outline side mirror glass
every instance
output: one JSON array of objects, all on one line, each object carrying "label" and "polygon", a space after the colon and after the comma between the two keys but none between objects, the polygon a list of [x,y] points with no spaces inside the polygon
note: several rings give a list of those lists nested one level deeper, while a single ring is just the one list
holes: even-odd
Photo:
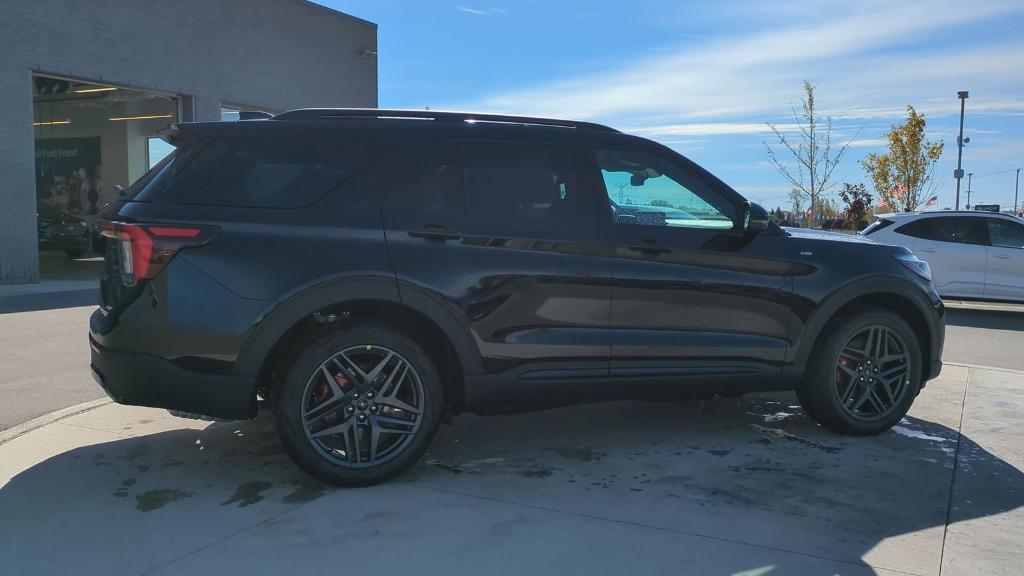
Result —
[{"label": "side mirror glass", "polygon": [[748,207],[744,210],[745,214],[745,230],[751,233],[762,233],[768,230],[771,218],[769,213],[762,207],[758,204],[754,203],[750,203]]}]

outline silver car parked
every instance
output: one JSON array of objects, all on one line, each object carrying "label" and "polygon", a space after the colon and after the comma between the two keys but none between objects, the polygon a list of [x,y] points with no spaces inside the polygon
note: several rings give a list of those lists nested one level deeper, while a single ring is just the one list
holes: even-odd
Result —
[{"label": "silver car parked", "polygon": [[942,297],[1010,301],[1024,301],[1024,220],[1007,214],[972,211],[940,211],[923,213],[902,213],[878,215],[875,221],[861,233],[874,241],[906,247],[930,265],[935,286]]}]

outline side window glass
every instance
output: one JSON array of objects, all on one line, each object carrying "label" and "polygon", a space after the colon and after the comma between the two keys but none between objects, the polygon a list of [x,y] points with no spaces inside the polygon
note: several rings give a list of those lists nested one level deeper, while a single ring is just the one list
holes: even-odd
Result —
[{"label": "side window glass", "polygon": [[1014,248],[1020,249],[1024,247],[1024,225],[1013,222],[998,219],[990,218],[987,219],[991,245],[994,246]]},{"label": "side window glass", "polygon": [[583,187],[579,166],[580,151],[566,147],[511,144],[473,143],[464,145],[462,153],[465,163],[469,204],[467,210],[469,221],[476,222],[500,223],[525,229],[554,231],[586,223],[590,203]]},{"label": "side window glass", "polygon": [[457,148],[450,144],[443,144],[428,151],[410,174],[400,182],[388,203],[397,211],[414,214],[430,219],[442,221],[463,218],[466,208],[462,169]]},{"label": "side window glass", "polygon": [[307,205],[325,196],[382,153],[389,146],[382,142],[288,138],[247,137],[240,135],[224,135],[205,148],[168,181],[161,190],[153,193],[156,202],[224,206],[279,208],[295,208]]},{"label": "side window glass", "polygon": [[985,244],[984,228],[978,225],[977,218],[965,217],[939,217],[921,220],[919,225],[912,228],[909,233],[920,238],[934,241],[967,244]]},{"label": "side window glass", "polygon": [[735,209],[725,198],[682,168],[657,155],[633,150],[600,149],[596,151],[596,159],[610,203],[614,221],[619,224],[630,224],[709,229],[732,229]]}]

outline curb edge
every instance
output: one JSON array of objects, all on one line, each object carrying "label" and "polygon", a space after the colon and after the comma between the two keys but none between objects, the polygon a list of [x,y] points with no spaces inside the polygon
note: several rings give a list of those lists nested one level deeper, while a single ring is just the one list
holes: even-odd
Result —
[{"label": "curb edge", "polygon": [[68,417],[83,413],[102,406],[112,403],[113,401],[108,398],[103,398],[83,403],[51,412],[4,430],[0,430],[0,446],[29,432],[48,425]]}]

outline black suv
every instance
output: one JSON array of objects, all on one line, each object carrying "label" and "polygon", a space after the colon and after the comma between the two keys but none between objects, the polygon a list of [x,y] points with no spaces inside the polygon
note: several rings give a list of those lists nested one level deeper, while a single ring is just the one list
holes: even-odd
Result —
[{"label": "black suv", "polygon": [[117,402],[230,419],[253,418],[260,397],[273,406],[282,443],[294,459],[312,476],[341,485],[371,484],[391,477],[418,461],[442,419],[459,412],[496,413],[602,400],[734,396],[754,390],[795,390],[809,415],[833,431],[856,435],[882,432],[902,418],[925,382],[940,373],[944,308],[929,278],[929,267],[906,250],[849,235],[780,229],[762,210],[700,167],[664,146],[596,124],[524,117],[390,110],[304,109],[262,120],[179,124],[164,134],[177,150],[127,190],[109,226],[101,308],[90,319],[93,376]]}]

